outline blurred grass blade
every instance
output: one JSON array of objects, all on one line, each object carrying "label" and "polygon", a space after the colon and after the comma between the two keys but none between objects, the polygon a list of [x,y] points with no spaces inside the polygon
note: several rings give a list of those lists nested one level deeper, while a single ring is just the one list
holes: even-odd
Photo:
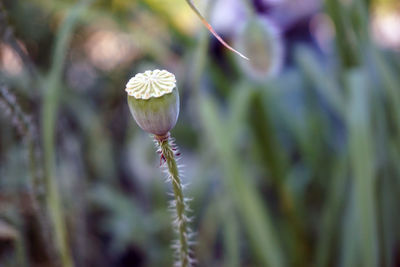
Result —
[{"label": "blurred grass blade", "polygon": [[224,266],[229,267],[240,267],[240,249],[241,247],[239,235],[240,235],[239,225],[234,207],[233,207],[230,196],[228,192],[224,192],[223,197],[219,204],[221,209],[220,213],[222,218],[221,219],[223,225],[224,245],[225,253],[224,262]]},{"label": "blurred grass blade", "polygon": [[329,188],[326,203],[323,209],[322,221],[320,229],[319,238],[316,249],[316,266],[320,267],[329,266],[328,263],[331,255],[334,255],[334,251],[333,244],[337,244],[338,239],[336,234],[339,229],[340,220],[346,199],[346,185],[347,179],[346,175],[348,170],[348,157],[344,154],[337,162],[334,168],[335,173],[333,175],[330,182],[331,186]]},{"label": "blurred grass blade", "polygon": [[282,187],[286,175],[285,171],[287,162],[286,156],[283,151],[284,151],[274,131],[274,127],[271,116],[267,111],[267,106],[270,102],[264,102],[264,96],[266,93],[259,90],[253,94],[251,114],[250,113],[249,119],[254,134],[260,147],[261,152],[265,162],[265,166],[268,167],[271,174],[271,179],[276,183],[278,188]]},{"label": "blurred grass blade", "polygon": [[290,256],[290,261],[288,264],[300,263],[304,265],[307,261],[308,250],[308,246],[304,229],[298,207],[295,202],[293,193],[290,190],[287,181],[287,175],[288,157],[278,137],[273,119],[272,108],[270,108],[276,100],[274,94],[271,94],[272,87],[260,88],[252,95],[251,104],[251,112],[249,119],[256,143],[263,159],[264,171],[269,174],[264,176],[273,187],[277,194],[279,204],[279,208],[282,213],[283,218],[279,226],[285,232],[290,233],[291,238],[286,240],[285,245],[287,245]]},{"label": "blurred grass blade", "polygon": [[[398,137],[400,134],[400,80],[398,75],[394,72],[392,67],[388,65],[387,61],[383,57],[382,53],[375,49],[373,52],[373,56],[375,60],[377,68],[382,80],[384,86],[386,91],[386,96],[388,100],[389,104],[389,109],[391,112],[391,114],[394,118],[393,122],[395,125]],[[400,150],[400,138],[397,138],[397,146]]]},{"label": "blurred grass blade", "polygon": [[342,118],[344,115],[344,103],[342,93],[331,75],[326,71],[324,71],[324,68],[313,53],[307,48],[303,47],[299,47],[296,51],[296,61],[298,65],[301,69],[307,79],[315,86],[315,90],[327,101],[337,114],[339,114]]},{"label": "blurred grass blade", "polygon": [[347,205],[344,217],[341,239],[341,245],[340,249],[341,253],[341,261],[339,266],[347,267],[362,266],[358,260],[359,258],[359,252],[358,245],[360,242],[360,236],[357,234],[359,229],[358,226],[357,213],[357,209],[355,205],[354,188],[351,188],[347,202]]},{"label": "blurred grass blade", "polygon": [[[244,123],[249,108],[251,104],[251,100],[254,92],[248,83],[241,83],[231,91],[233,92],[229,101],[229,105],[231,113],[227,123],[229,131],[232,135],[232,140],[239,142],[239,137],[240,130]],[[225,224],[224,231],[225,245],[226,255],[224,263],[226,267],[240,267],[240,244],[239,237],[240,233],[236,213],[229,201],[230,199],[228,194],[225,200],[225,205],[224,209],[226,214],[224,217]]]},{"label": "blurred grass blade", "polygon": [[204,212],[203,219],[199,223],[198,231],[197,236],[198,236],[197,240],[198,244],[196,247],[196,257],[201,259],[201,266],[212,266],[211,262],[213,261],[213,250],[209,248],[216,243],[217,237],[218,229],[221,225],[221,214],[219,205],[212,204],[222,199],[220,196],[216,196],[215,198],[211,199],[211,205],[206,206]]},{"label": "blurred grass blade", "polygon": [[349,144],[351,169],[353,170],[356,215],[361,253],[362,266],[373,267],[378,265],[378,248],[376,207],[375,184],[374,148],[371,133],[369,117],[370,116],[369,103],[370,105],[368,82],[362,72],[358,71],[352,71],[348,78],[348,84],[350,95],[350,99],[348,109]]},{"label": "blurred grass blade", "polygon": [[342,65],[346,68],[351,68],[358,64],[359,58],[359,54],[357,48],[353,44],[353,38],[348,38],[349,36],[353,37],[349,21],[349,11],[344,5],[343,1],[333,0],[325,0],[325,7],[326,11],[331,18],[335,27],[336,37],[336,42],[337,50],[341,60]]},{"label": "blurred grass blade", "polygon": [[73,266],[73,264],[68,245],[64,215],[62,209],[62,202],[56,178],[55,163],[56,154],[55,149],[55,125],[61,88],[61,77],[68,44],[78,18],[81,16],[88,6],[89,1],[82,1],[73,8],[69,13],[67,17],[62,24],[57,36],[53,53],[53,58],[51,66],[51,70],[44,82],[44,100],[42,114],[42,125],[44,152],[44,174],[46,183],[48,210],[53,223],[56,244],[60,253],[63,266]]},{"label": "blurred grass blade", "polygon": [[397,232],[400,217],[399,216],[398,206],[400,193],[398,185],[393,177],[391,177],[389,172],[385,169],[385,173],[382,178],[380,182],[380,192],[379,197],[380,201],[379,206],[380,213],[379,216],[381,224],[382,242],[382,248],[383,252],[382,255],[384,264],[381,266],[392,266],[395,261],[395,256],[392,248],[396,246],[396,240],[399,236],[399,233],[397,236],[393,234]]},{"label": "blurred grass blade", "polygon": [[255,92],[248,83],[239,83],[239,85],[235,87],[232,91],[231,96],[229,100],[229,105],[231,113],[227,123],[229,127],[231,133],[235,134],[239,132],[245,121],[244,121],[247,117],[247,113],[251,104],[251,100],[252,100]]},{"label": "blurred grass blade", "polygon": [[274,233],[273,224],[266,207],[263,205],[259,195],[249,179],[245,174],[241,166],[238,154],[235,150],[234,142],[232,142],[232,133],[226,131],[223,122],[218,117],[218,111],[214,102],[204,95],[199,98],[199,103],[202,121],[206,129],[208,130],[207,135],[210,141],[209,146],[215,149],[225,174],[225,182],[227,189],[231,193],[243,221],[252,246],[259,261],[264,266],[268,266],[279,267],[284,266],[284,258],[280,247],[279,242]]}]

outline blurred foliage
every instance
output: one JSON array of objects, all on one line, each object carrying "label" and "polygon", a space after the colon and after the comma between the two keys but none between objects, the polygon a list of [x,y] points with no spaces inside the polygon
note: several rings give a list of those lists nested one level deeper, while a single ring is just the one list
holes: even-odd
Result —
[{"label": "blurred foliage", "polygon": [[[400,7],[397,0],[324,0],[256,0],[244,0],[194,1],[217,30],[224,29],[224,38],[234,44],[240,44],[257,63],[272,53],[281,66],[271,73],[266,64],[249,64],[225,49],[204,28],[184,1],[139,0],[135,1],[2,0],[0,7],[0,266],[59,266],[60,258],[50,218],[54,213],[60,213],[67,241],[76,266],[170,266],[172,262],[170,243],[173,237],[167,203],[171,189],[159,169],[159,160],[150,137],[133,124],[126,102],[125,84],[135,73],[154,68],[166,69],[176,74],[181,95],[181,116],[172,133],[182,151],[188,197],[192,198],[193,229],[197,231],[195,251],[199,266],[400,266],[400,123],[400,45],[381,46],[386,39],[377,34],[376,29],[388,24],[389,40],[399,39]],[[261,17],[276,27],[276,31],[257,27],[256,32],[264,38],[243,34],[244,25]],[[228,27],[217,24],[220,20],[234,23]],[[388,14],[397,16],[397,20],[384,20]]]}]

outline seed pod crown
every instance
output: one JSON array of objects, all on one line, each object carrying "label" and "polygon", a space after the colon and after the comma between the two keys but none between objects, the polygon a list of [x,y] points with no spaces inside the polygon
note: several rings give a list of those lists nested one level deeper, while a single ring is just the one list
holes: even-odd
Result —
[{"label": "seed pod crown", "polygon": [[144,130],[155,135],[162,136],[166,135],[175,125],[179,114],[179,95],[174,74],[171,73],[165,70],[159,70],[157,69],[153,71],[146,71],[143,73],[139,73],[130,79],[126,85],[126,91],[128,95],[128,103],[132,116],[140,127]]}]

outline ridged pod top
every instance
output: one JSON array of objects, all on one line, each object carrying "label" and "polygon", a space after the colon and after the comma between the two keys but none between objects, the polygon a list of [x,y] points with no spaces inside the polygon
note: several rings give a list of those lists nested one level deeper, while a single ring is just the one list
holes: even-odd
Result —
[{"label": "ridged pod top", "polygon": [[135,97],[137,99],[149,99],[153,97],[157,98],[169,93],[171,93],[176,86],[176,80],[175,75],[165,70],[159,70],[157,69],[153,71],[148,70],[143,73],[139,73],[130,79],[126,85],[125,91],[131,96]]}]

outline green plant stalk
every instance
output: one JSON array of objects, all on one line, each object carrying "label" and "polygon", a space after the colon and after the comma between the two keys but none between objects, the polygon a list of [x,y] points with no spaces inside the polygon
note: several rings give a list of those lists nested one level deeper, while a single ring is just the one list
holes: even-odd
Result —
[{"label": "green plant stalk", "polygon": [[[285,182],[287,177],[287,160],[286,155],[282,153],[283,150],[273,129],[272,121],[270,117],[269,110],[265,107],[263,99],[265,95],[258,88],[252,95],[250,100],[252,104],[252,112],[249,117],[251,124],[251,128],[260,145],[260,153],[269,171],[272,184],[276,190],[279,201],[279,207],[282,211],[284,218],[281,223],[282,227],[293,236],[288,249],[293,256],[290,257],[292,262],[301,263],[305,265],[308,259],[306,258],[310,249],[302,220],[290,190]],[[271,102],[269,98],[267,103]],[[263,123],[259,123],[261,120]]]},{"label": "green plant stalk", "polygon": [[359,53],[354,45],[352,45],[348,37],[350,28],[348,24],[346,14],[349,12],[343,6],[342,2],[335,0],[324,0],[325,8],[327,13],[331,18],[336,30],[336,44],[338,53],[342,62],[343,67],[346,69],[356,66],[359,62]]},{"label": "green plant stalk", "polygon": [[185,214],[186,206],[185,200],[183,194],[183,190],[180,177],[178,166],[175,157],[175,146],[168,133],[167,137],[160,138],[156,135],[156,139],[160,148],[162,157],[165,161],[167,165],[169,177],[172,183],[173,191],[175,199],[174,204],[176,214],[174,225],[176,228],[178,235],[178,243],[176,246],[176,250],[179,260],[177,266],[186,267],[191,266],[191,261],[189,253],[189,247],[188,234],[189,230],[188,225],[188,219]]},{"label": "green plant stalk", "polygon": [[370,112],[371,101],[369,96],[371,90],[368,86],[368,80],[365,73],[359,70],[355,70],[349,73],[348,80],[348,86],[350,93],[350,99],[348,113],[349,143],[350,163],[353,171],[354,183],[354,194],[356,210],[356,218],[359,231],[358,245],[362,256],[361,259],[362,266],[371,267],[379,266],[380,259],[380,255],[378,243],[378,232],[376,210],[376,192],[375,188],[376,184],[376,170],[374,165],[375,159],[375,149],[371,131]]},{"label": "green plant stalk", "polygon": [[42,111],[43,129],[44,162],[44,174],[46,189],[46,201],[49,215],[53,226],[54,240],[61,259],[62,265],[64,267],[69,267],[73,265],[66,235],[65,224],[59,190],[55,175],[55,138],[54,134],[55,122],[55,112],[58,100],[56,96],[55,88],[58,86],[56,82],[49,80],[48,87],[44,99],[44,106]]},{"label": "green plant stalk", "polygon": [[218,116],[218,112],[215,101],[205,94],[201,94],[198,100],[198,106],[204,107],[200,111],[201,117],[207,131],[206,133],[209,137],[211,145],[215,150],[226,177],[225,181],[232,198],[234,199],[234,203],[238,210],[239,214],[242,219],[259,264],[265,266],[281,267],[286,266],[284,255],[281,246],[280,241],[277,237],[268,208],[262,205],[262,201],[254,185],[249,179],[243,179],[246,175],[235,150],[234,143],[231,131],[226,133],[226,127]]},{"label": "green plant stalk", "polygon": [[46,200],[49,214],[52,221],[56,245],[61,257],[61,263],[63,267],[68,267],[73,266],[73,262],[68,244],[66,229],[66,224],[64,219],[62,203],[57,181],[55,168],[56,164],[55,137],[55,127],[56,123],[58,106],[62,87],[60,82],[67,48],[74,29],[79,18],[87,8],[91,0],[86,1],[82,0],[75,5],[71,10],[62,24],[58,33],[53,54],[53,58],[50,72],[47,78],[43,82],[44,91],[42,115],[42,126],[44,154],[44,174],[47,196]]}]

